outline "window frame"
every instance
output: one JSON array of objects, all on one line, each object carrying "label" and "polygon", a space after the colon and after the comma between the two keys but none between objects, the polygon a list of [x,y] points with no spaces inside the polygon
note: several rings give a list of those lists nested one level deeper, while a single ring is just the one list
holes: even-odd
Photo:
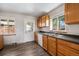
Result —
[{"label": "window frame", "polygon": [[56,30],[53,29],[53,23],[52,21],[50,25],[51,29],[49,30],[57,31],[64,31],[65,33],[66,30],[66,26],[65,21],[64,19],[65,29],[63,30],[61,30],[59,27],[59,19],[58,19],[60,16],[64,16],[64,14],[61,14],[54,16],[50,19],[53,20],[55,18],[57,18],[57,28]]}]

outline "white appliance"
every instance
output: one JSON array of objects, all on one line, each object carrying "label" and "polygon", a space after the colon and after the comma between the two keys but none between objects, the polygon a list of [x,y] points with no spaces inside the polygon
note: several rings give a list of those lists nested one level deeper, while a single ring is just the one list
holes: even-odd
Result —
[{"label": "white appliance", "polygon": [[44,36],[40,33],[38,33],[38,43],[42,48],[42,36]]}]

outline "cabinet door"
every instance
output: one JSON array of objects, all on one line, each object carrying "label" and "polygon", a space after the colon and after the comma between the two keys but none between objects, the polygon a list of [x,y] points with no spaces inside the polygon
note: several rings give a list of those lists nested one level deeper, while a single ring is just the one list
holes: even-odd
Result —
[{"label": "cabinet door", "polygon": [[37,26],[38,28],[42,27],[42,23],[41,18],[38,18],[37,22]]},{"label": "cabinet door", "polygon": [[77,3],[68,3],[66,4],[65,5],[65,23],[68,24],[75,24],[79,23],[79,15],[78,17],[79,13],[79,4]]},{"label": "cabinet door", "polygon": [[43,47],[46,51],[47,49],[47,36],[45,35],[43,35]]},{"label": "cabinet door", "polygon": [[34,39],[35,43],[38,43],[38,33],[36,32],[34,32]]},{"label": "cabinet door", "polygon": [[4,48],[3,47],[3,37],[4,36],[0,35],[0,49]]},{"label": "cabinet door", "polygon": [[39,27],[42,27],[42,21],[40,17],[39,22]]},{"label": "cabinet door", "polygon": [[59,55],[64,56],[79,56],[79,44],[72,43],[67,41],[62,40],[58,39],[60,40],[57,40],[57,55],[58,55],[61,56]]},{"label": "cabinet door", "polygon": [[49,26],[50,24],[50,19],[48,15],[45,16],[46,22],[46,26]]},{"label": "cabinet door", "polygon": [[48,37],[48,52],[52,55],[56,55],[56,38],[50,37]]},{"label": "cabinet door", "polygon": [[64,12],[65,16],[65,22],[66,24],[70,23],[69,18],[69,9],[68,11],[69,7],[67,2],[65,5],[65,9],[64,7],[65,11],[65,14]]},{"label": "cabinet door", "polygon": [[42,16],[42,27],[46,26],[45,25],[45,16]]},{"label": "cabinet door", "polygon": [[39,19],[37,19],[37,26],[39,29]]}]

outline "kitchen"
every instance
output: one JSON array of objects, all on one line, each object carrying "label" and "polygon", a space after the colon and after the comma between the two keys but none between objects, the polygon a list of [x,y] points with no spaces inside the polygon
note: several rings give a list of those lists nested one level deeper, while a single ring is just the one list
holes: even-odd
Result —
[{"label": "kitchen", "polygon": [[[29,43],[30,42],[33,42],[30,44],[34,45],[36,44],[36,46],[34,50],[36,49],[39,50],[39,47],[44,50],[45,54],[49,56],[49,55],[54,56],[79,56],[79,32],[78,34],[79,30],[79,16],[78,18],[79,12],[79,5],[78,3],[74,4],[76,3],[59,3],[61,4],[55,3],[57,4],[52,3],[50,4],[49,2],[49,6],[53,6],[52,5],[55,7],[51,7],[49,12],[43,13],[41,13],[41,15],[36,17],[32,17],[35,15],[31,14],[32,16],[28,15],[30,14],[25,14],[23,15],[19,13],[20,14],[12,13],[8,12],[12,9],[8,10],[9,9],[5,10],[4,9],[9,5],[7,4],[1,4],[0,9],[1,7],[3,8],[0,13],[1,18],[0,16],[1,22],[3,18],[4,19],[9,19],[11,20],[7,20],[8,26],[11,26],[13,30],[14,31],[10,31],[10,29],[8,29],[8,31],[0,31],[1,32],[3,32],[1,33],[0,34],[2,34],[4,32],[4,34],[0,36],[0,45],[1,51],[0,51],[2,54],[0,55],[11,55],[11,53],[10,52],[6,53],[3,53],[7,50],[4,48],[8,47],[10,47],[6,49],[9,49],[13,47],[17,47],[20,45],[18,44],[27,43],[28,43],[28,44],[27,44],[23,46],[27,48],[27,47]],[[37,7],[41,8],[39,7],[45,3],[41,3],[36,4],[38,5]],[[48,8],[44,6],[46,6],[46,4],[45,4],[42,8]],[[41,51],[39,52],[38,50],[38,57]],[[8,21],[12,21],[13,19],[13,23],[12,23]],[[12,54],[13,56],[14,54],[15,50]],[[22,6],[19,4],[19,5],[17,4],[18,6]],[[26,6],[30,5],[31,7],[31,4],[29,4]],[[1,25],[0,28],[3,30],[3,28],[1,28]],[[29,48],[32,49],[33,49],[33,47]],[[5,6],[4,8],[1,6]],[[28,54],[24,54],[27,56]],[[29,54],[29,55],[33,55],[31,54]],[[10,45],[11,47],[8,46]],[[16,49],[19,50],[18,48]],[[29,6],[28,8],[30,8]],[[38,12],[37,10],[36,12]],[[5,26],[4,24],[3,26]],[[21,48],[23,48],[22,46]],[[19,53],[18,55],[20,55]],[[40,14],[40,11],[39,12]],[[22,20],[23,19],[25,20]],[[33,43],[34,41],[34,44]],[[36,57],[36,54],[35,55]]]}]

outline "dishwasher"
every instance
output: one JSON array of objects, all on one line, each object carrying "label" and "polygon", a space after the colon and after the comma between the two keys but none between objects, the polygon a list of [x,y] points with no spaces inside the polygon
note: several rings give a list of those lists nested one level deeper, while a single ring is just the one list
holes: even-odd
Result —
[{"label": "dishwasher", "polygon": [[38,33],[38,43],[42,48],[42,36],[44,36],[40,33]]}]

